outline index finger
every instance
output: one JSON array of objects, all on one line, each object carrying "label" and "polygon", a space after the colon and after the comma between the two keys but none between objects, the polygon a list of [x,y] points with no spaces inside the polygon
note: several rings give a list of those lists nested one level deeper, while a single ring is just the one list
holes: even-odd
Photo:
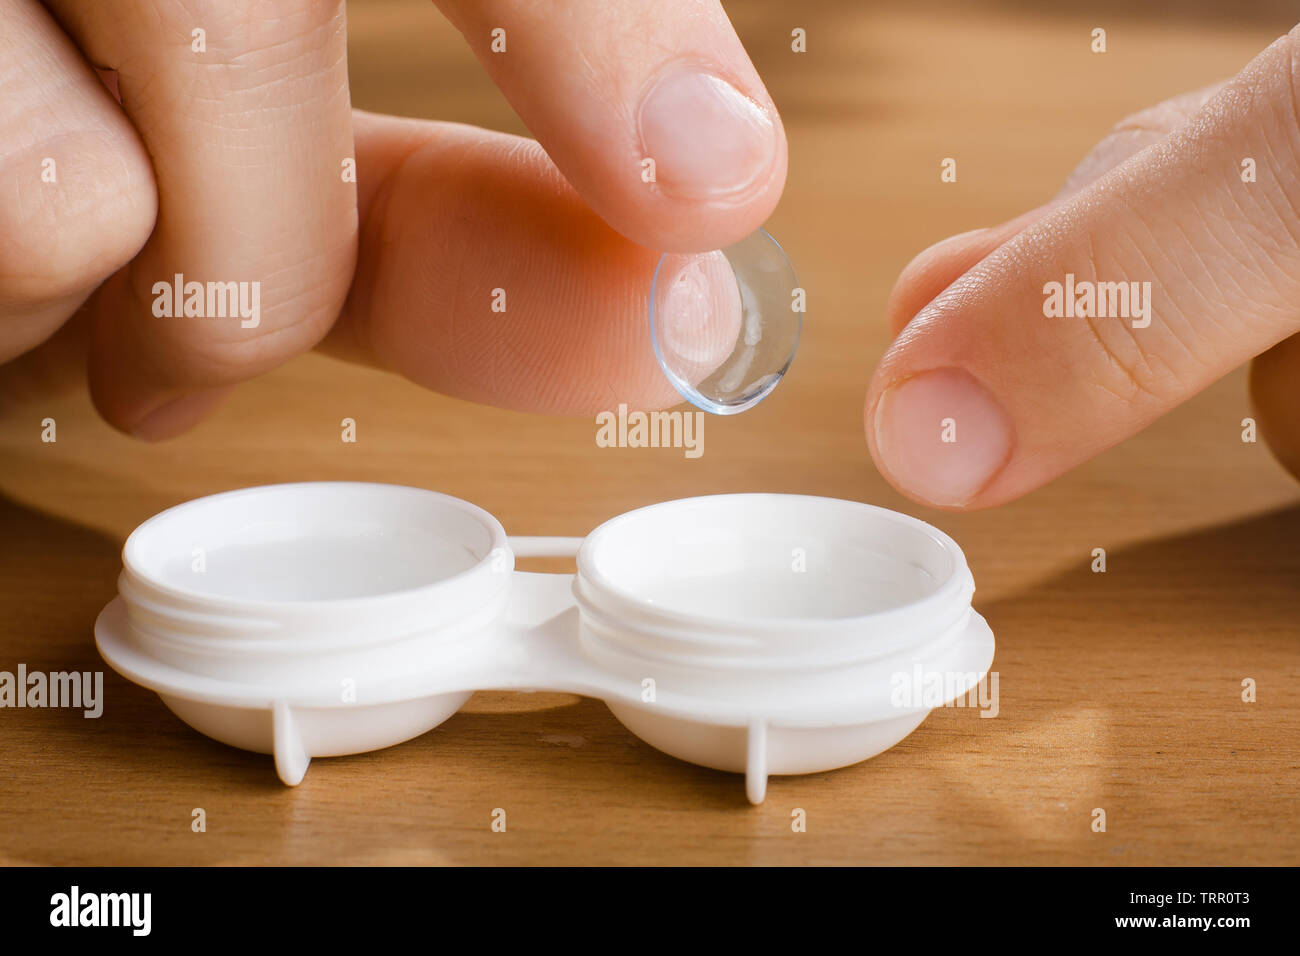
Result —
[{"label": "index finger", "polygon": [[572,0],[563,4],[538,4],[529,0],[436,0],[560,170],[593,209],[627,238],[653,249],[686,252],[723,248],[751,233],[766,220],[780,197],[786,175],[786,142],[778,113],[721,6],[714,0]]}]

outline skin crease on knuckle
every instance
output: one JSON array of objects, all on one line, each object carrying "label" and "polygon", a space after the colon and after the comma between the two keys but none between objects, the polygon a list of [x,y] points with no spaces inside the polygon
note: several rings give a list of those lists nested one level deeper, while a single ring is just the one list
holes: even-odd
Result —
[{"label": "skin crease on knuckle", "polygon": [[[153,229],[156,207],[151,168],[139,145],[116,133],[79,132],[63,134],[54,149],[47,141],[17,157],[5,157],[0,174],[20,164],[40,166],[40,157],[55,152],[64,160],[58,168],[61,186],[58,190],[43,189],[39,180],[5,193],[0,202],[0,280],[10,298],[36,302],[67,297],[80,292],[86,294],[138,253]],[[9,180],[26,184],[31,178],[12,176]]]},{"label": "skin crease on knuckle", "polygon": [[[62,134],[58,145],[60,190],[51,191],[35,180],[30,189],[19,188],[0,198],[0,358],[1,365],[43,344],[108,277],[127,264],[143,247],[154,227],[157,205],[151,166],[143,149],[130,130],[110,126],[100,131],[79,131]],[[2,164],[6,169],[25,158],[38,169],[41,157],[54,151],[47,140],[19,157],[7,157]]]},{"label": "skin crease on knuckle", "polygon": [[[243,244],[217,243],[209,249],[190,223],[169,234],[164,216],[151,242],[126,270],[128,281],[117,288],[130,294],[126,300],[108,295],[96,296],[98,313],[116,313],[138,324],[147,341],[172,341],[193,346],[195,366],[230,366],[232,381],[239,363],[249,361],[256,367],[260,356],[289,355],[310,349],[328,333],[346,298],[355,265],[358,243],[358,219],[356,203],[349,195],[342,201],[316,202],[314,214],[322,226],[309,232],[270,217],[253,224]],[[227,327],[208,323],[180,325],[153,318],[157,283],[169,281],[178,271],[188,280],[212,275],[261,285],[259,320],[254,327]],[[215,218],[224,223],[228,218],[223,211]],[[305,196],[296,196],[295,203],[309,199]],[[228,191],[233,187],[223,183],[219,187]]]},{"label": "skin crease on knuckle", "polygon": [[[237,329],[223,336],[187,334],[187,330],[165,325],[149,333],[155,354],[163,361],[160,377],[193,387],[217,387],[236,383],[276,367],[287,358],[309,351],[328,334],[346,293],[346,282],[336,282],[292,291],[281,289],[277,303],[263,304],[260,326],[255,329]],[[131,306],[117,305],[122,312],[132,309],[139,315],[148,315],[154,299],[151,289],[152,282],[133,278]],[[350,276],[351,260],[347,258],[347,271]]]}]

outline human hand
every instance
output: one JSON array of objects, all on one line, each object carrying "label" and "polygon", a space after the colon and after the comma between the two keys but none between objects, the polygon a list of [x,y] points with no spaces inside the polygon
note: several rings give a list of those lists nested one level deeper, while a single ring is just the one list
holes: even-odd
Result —
[{"label": "human hand", "polygon": [[[556,6],[517,0],[442,0],[440,4],[540,142],[456,124],[403,120],[350,109],[342,0],[143,0],[111,4],[87,0],[0,0],[0,362],[36,357],[60,328],[84,352],[93,402],[113,426],[151,440],[180,433],[204,416],[231,387],[314,347],[402,373],[421,385],[475,401],[540,412],[593,412],[616,400],[647,408],[677,402],[648,349],[646,298],[659,250],[700,251],[725,246],[757,229],[774,207],[784,184],[787,146],[775,109],[717,0],[575,0]],[[160,291],[179,275],[187,282],[247,284],[249,317],[158,316]],[[117,102],[91,67],[116,71]],[[506,311],[493,311],[495,288],[506,290]],[[654,182],[645,182],[645,159],[654,159]]]},{"label": "human hand", "polygon": [[[872,455],[890,483],[916,501],[943,508],[982,508],[1015,499],[1130,436],[1252,357],[1251,391],[1260,432],[1286,467],[1300,476],[1300,237],[1300,31],[1299,27],[1267,48],[1235,78],[1215,88],[1186,95],[1128,118],[1096,147],[1052,202],[999,226],[952,237],[921,253],[901,274],[887,308],[897,338],[880,363],[866,395],[865,426]],[[1110,317],[1046,317],[1061,305],[1069,281],[1079,295],[1103,291]],[[1099,283],[1139,283],[1126,290]]]}]

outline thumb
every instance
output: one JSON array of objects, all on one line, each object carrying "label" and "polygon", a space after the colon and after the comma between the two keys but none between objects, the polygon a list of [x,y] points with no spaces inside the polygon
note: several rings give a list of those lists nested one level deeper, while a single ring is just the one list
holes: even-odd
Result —
[{"label": "thumb", "polygon": [[868,390],[865,421],[870,451],[887,479],[911,498],[939,507],[973,508],[999,504],[1024,494],[1124,439],[1247,360],[1300,329],[1300,31],[1300,26],[1265,50],[1180,127],[1052,206],[992,251],[920,310],[886,353]]}]

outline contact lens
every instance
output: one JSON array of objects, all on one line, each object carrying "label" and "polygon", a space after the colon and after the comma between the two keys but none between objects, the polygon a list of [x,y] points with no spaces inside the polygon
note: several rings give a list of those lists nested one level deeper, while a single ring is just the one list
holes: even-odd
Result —
[{"label": "contact lens", "polygon": [[772,236],[761,229],[727,248],[703,254],[663,254],[656,268],[650,294],[650,325],[656,358],[668,379],[686,400],[703,410],[720,415],[736,414],[753,407],[774,390],[794,359],[801,328],[804,297],[788,258]]}]

